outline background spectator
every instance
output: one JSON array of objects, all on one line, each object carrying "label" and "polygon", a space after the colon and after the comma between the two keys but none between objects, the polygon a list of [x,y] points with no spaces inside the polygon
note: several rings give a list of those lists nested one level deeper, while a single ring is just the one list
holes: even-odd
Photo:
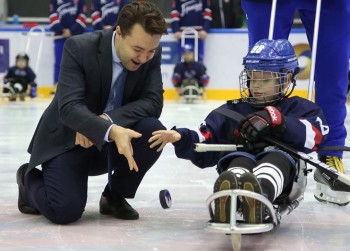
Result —
[{"label": "background spectator", "polygon": [[206,87],[209,81],[209,77],[206,72],[206,68],[204,64],[200,62],[196,62],[194,58],[194,53],[192,45],[185,45],[182,49],[183,53],[182,54],[183,59],[182,62],[177,63],[174,69],[172,80],[174,86],[177,90],[177,94],[178,98],[181,95],[180,90],[182,85],[186,83],[189,84],[192,80],[198,85],[200,94],[204,94],[204,87]]},{"label": "background spectator", "polygon": [[[212,19],[212,14],[210,8],[210,0],[173,0],[172,4],[171,19],[171,27],[174,34],[175,38],[180,40],[181,38],[182,31],[186,28],[190,27],[196,29],[198,32],[199,39],[198,44],[198,58],[201,63],[203,61],[204,53],[204,40],[207,36],[207,33],[211,25]],[[181,43],[179,43],[178,51],[181,52]],[[179,59],[181,58],[181,54],[179,52]],[[188,40],[186,43],[190,43]],[[194,43],[192,38],[192,43]]]},{"label": "background spectator", "polygon": [[210,8],[212,12],[212,19],[213,19],[211,28],[238,28],[242,27],[244,13],[241,6],[241,0],[216,0],[211,2]]},{"label": "background spectator", "polygon": [[36,89],[37,85],[34,81],[36,77],[36,75],[33,71],[29,65],[29,56],[24,52],[20,52],[16,57],[16,64],[8,69],[7,73],[4,77],[5,88],[3,88],[3,93],[10,93],[9,100],[14,102],[19,95],[19,99],[24,102],[27,91],[29,84],[31,87],[30,95],[33,99],[36,95]]},{"label": "background spectator", "polygon": [[127,0],[94,0],[92,1],[91,12],[91,16],[93,28],[96,30],[99,30],[108,28],[112,28],[116,23],[120,11],[127,2]]},{"label": "background spectator", "polygon": [[65,40],[73,35],[81,34],[86,31],[86,9],[85,0],[50,0],[50,13],[49,15],[50,29],[55,32],[55,36],[58,36],[55,40],[55,60],[54,79],[54,83],[57,84],[58,80],[62,55],[63,47]]}]

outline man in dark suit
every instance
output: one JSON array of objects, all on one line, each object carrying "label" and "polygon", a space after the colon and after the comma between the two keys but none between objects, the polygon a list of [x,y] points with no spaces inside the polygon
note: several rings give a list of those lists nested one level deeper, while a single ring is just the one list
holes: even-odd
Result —
[{"label": "man in dark suit", "polygon": [[[119,16],[116,28],[72,37],[65,42],[57,93],[49,106],[45,111],[40,120],[28,149],[31,154],[29,164],[22,165],[17,172],[17,181],[19,188],[18,208],[23,213],[35,214],[40,213],[53,222],[59,224],[66,224],[79,220],[84,210],[87,199],[88,176],[108,173],[108,181],[100,201],[100,213],[109,214],[121,219],[138,219],[139,215],[124,198],[133,198],[145,174],[159,157],[160,153],[150,148],[148,141],[152,132],[165,128],[158,119],[163,108],[163,87],[160,68],[161,50],[159,44],[162,34],[166,33],[167,26],[159,9],[154,4],[147,2],[134,2],[125,6]],[[41,164],[42,170],[36,169]]]}]

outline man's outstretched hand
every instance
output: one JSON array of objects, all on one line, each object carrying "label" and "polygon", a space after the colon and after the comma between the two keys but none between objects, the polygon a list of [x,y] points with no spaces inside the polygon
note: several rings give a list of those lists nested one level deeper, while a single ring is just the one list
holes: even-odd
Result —
[{"label": "man's outstretched hand", "polygon": [[134,170],[137,172],[139,171],[138,167],[133,157],[133,150],[132,146],[131,141],[134,138],[139,138],[143,135],[133,130],[122,127],[117,125],[113,125],[110,131],[109,135],[109,139],[114,141],[118,150],[118,152],[126,157],[130,170]]}]

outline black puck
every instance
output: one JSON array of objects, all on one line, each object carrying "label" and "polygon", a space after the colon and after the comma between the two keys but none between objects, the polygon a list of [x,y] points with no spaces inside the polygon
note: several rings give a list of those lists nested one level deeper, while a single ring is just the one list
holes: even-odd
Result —
[{"label": "black puck", "polygon": [[166,189],[159,191],[159,197],[160,203],[163,209],[167,209],[171,207],[172,203],[170,192]]}]

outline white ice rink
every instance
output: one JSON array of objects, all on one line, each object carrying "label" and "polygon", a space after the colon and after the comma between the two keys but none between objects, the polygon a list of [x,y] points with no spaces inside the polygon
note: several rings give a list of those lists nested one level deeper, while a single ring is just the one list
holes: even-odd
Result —
[{"label": "white ice rink", "polygon": [[[174,250],[178,251],[197,250],[232,250],[230,236],[222,234],[210,232],[205,229],[209,216],[205,201],[212,192],[213,185],[217,175],[215,167],[202,170],[196,167],[189,162],[175,157],[172,145],[168,145],[158,161],[145,177],[134,199],[128,201],[140,213],[140,219],[135,221],[125,221],[98,214],[99,199],[107,181],[107,175],[90,178],[87,204],[83,216],[78,222],[67,225],[55,225],[42,216],[21,214],[17,208],[18,190],[15,177],[18,167],[23,163],[28,162],[29,157],[26,150],[37,123],[49,101],[30,100],[11,103],[5,100],[0,101],[0,250],[85,250],[118,250],[133,251],[146,250],[153,251]],[[242,250],[267,250],[320,251],[324,250],[341,251],[350,251],[350,205],[343,207],[319,203],[313,197],[314,181],[311,173],[308,177],[308,185],[305,195],[305,199],[297,209],[282,219],[281,225],[277,232],[242,236]],[[161,120],[169,129],[173,126],[197,128],[208,112],[223,102],[206,101],[193,104],[180,104],[166,101]],[[170,209],[165,210],[160,206],[158,195],[161,189],[168,189],[171,193],[173,204]],[[350,173],[350,153],[344,153],[346,170]],[[350,126],[349,119],[346,124]],[[350,145],[349,139],[346,145]]]}]

